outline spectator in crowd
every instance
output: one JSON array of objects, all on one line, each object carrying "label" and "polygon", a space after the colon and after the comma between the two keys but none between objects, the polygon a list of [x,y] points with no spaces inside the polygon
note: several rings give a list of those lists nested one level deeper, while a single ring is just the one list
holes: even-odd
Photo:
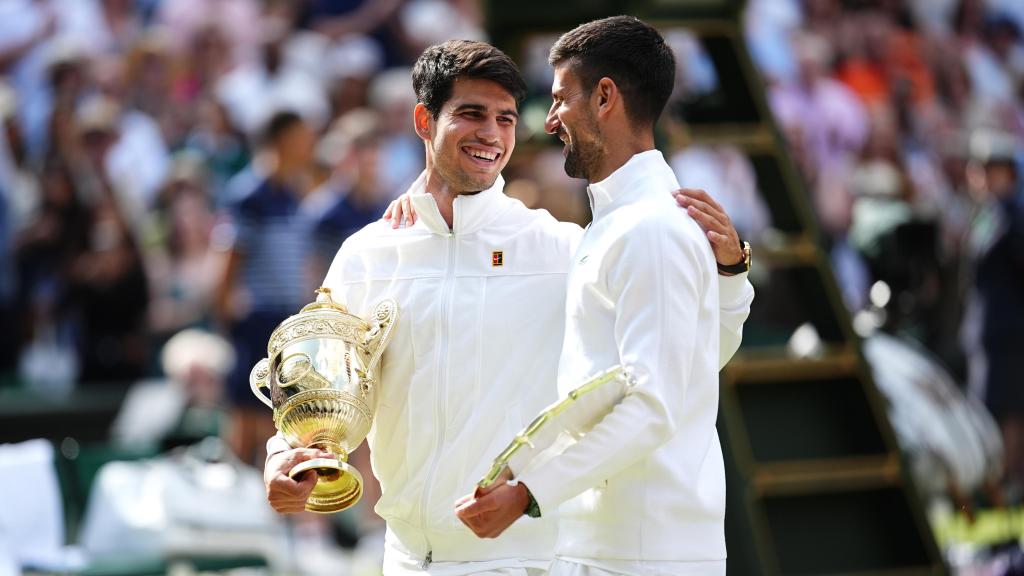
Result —
[{"label": "spectator in crowd", "polygon": [[[75,313],[68,295],[70,284],[69,273],[72,265],[88,240],[87,209],[80,197],[70,167],[56,160],[44,166],[41,183],[41,204],[37,213],[16,237],[12,249],[16,264],[17,290],[16,313],[12,319],[16,326],[18,338],[15,349],[23,359],[22,371],[29,369],[24,360],[30,356],[30,351],[47,345],[63,351],[55,355],[63,358],[78,357],[70,339]],[[25,378],[33,381],[38,374],[22,374]],[[59,362],[51,357],[51,365]]]},{"label": "spectator in crowd", "polygon": [[1020,170],[1020,146],[1005,133],[982,132],[975,135],[970,144],[973,161],[970,169],[971,191],[978,197],[979,209],[972,223],[968,239],[968,250],[973,266],[973,285],[963,326],[969,362],[970,389],[983,400],[1001,427],[1006,457],[1005,472],[1014,496],[1019,497],[1024,485],[1024,394],[1017,359],[1024,346],[1024,333],[1020,328],[1024,321],[1024,182]]},{"label": "spectator in crowd", "polygon": [[13,218],[9,214],[9,204],[7,195],[4,189],[0,186],[0,318],[4,318],[0,323],[0,379],[9,374],[15,366],[16,352],[15,329],[12,320],[15,315],[14,303],[17,280],[11,251]]},{"label": "spectator in crowd", "polygon": [[169,337],[186,328],[211,328],[210,310],[218,279],[224,266],[223,252],[215,250],[211,242],[214,220],[210,196],[206,188],[206,176],[202,157],[190,152],[181,152],[176,159],[171,178],[160,199],[164,245],[149,255],[147,265],[152,288],[149,315],[149,332],[158,341]]},{"label": "spectator in crowd", "polygon": [[325,192],[331,196],[330,205],[316,223],[314,231],[314,264],[317,268],[310,273],[317,279],[324,277],[340,246],[346,238],[366,225],[380,219],[394,192],[383,187],[381,175],[384,170],[381,154],[381,135],[377,115],[368,109],[359,109],[348,113],[337,121],[335,126],[322,142],[322,149],[328,164],[335,166],[332,177],[325,185],[330,190]]},{"label": "spectator in crowd", "polygon": [[29,158],[23,133],[17,113],[20,100],[12,87],[0,80],[0,189],[5,190],[8,207],[8,224],[11,232],[23,226],[36,212],[39,202],[38,179]]},{"label": "spectator in crowd", "polygon": [[317,131],[328,123],[330,116],[329,104],[323,81],[314,67],[323,56],[324,45],[316,37],[292,35],[285,20],[281,18],[271,18],[261,22],[262,38],[259,60],[240,65],[221,77],[216,86],[216,94],[232,113],[234,123],[250,134],[257,132],[275,110],[292,109]]},{"label": "spectator in crowd", "polygon": [[224,274],[215,297],[216,315],[228,330],[235,348],[237,363],[227,380],[227,399],[232,404],[230,438],[229,442],[239,457],[248,462],[260,461],[263,441],[273,433],[273,426],[264,406],[255,399],[249,385],[249,373],[253,365],[266,354],[267,343],[274,328],[308,301],[312,292],[308,264],[312,217],[303,207],[304,200],[314,188],[314,156],[315,132],[296,112],[282,111],[274,114],[266,124],[263,139],[269,155],[267,173],[250,191],[232,202],[228,209],[235,229],[235,239],[228,253]]},{"label": "spectator in crowd", "polygon": [[209,189],[215,206],[222,207],[226,201],[224,192],[230,179],[243,170],[250,160],[248,143],[244,135],[232,122],[224,105],[212,98],[205,97],[198,100],[198,111],[191,130],[185,140],[185,147],[198,153],[204,158],[209,180]]}]

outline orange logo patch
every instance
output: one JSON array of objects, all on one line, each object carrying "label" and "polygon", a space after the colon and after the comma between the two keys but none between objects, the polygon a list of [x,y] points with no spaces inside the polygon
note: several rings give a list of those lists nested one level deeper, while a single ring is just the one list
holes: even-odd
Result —
[{"label": "orange logo patch", "polygon": [[493,251],[492,254],[492,267],[499,267],[503,266],[503,251]]}]

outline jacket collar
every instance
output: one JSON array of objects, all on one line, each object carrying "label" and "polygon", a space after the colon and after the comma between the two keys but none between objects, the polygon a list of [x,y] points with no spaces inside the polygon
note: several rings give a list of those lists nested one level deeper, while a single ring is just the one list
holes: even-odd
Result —
[{"label": "jacket collar", "polygon": [[491,187],[476,194],[459,196],[454,200],[453,219],[453,227],[451,231],[441,214],[434,197],[425,191],[426,173],[425,170],[409,189],[412,205],[417,215],[417,222],[414,228],[421,226],[433,234],[445,235],[454,234],[458,235],[471,233],[484,227],[500,213],[510,200],[503,192],[504,181],[500,174]]},{"label": "jacket collar", "polygon": [[670,177],[674,181],[674,176],[659,150],[653,149],[636,154],[614,172],[600,182],[592,183],[588,186],[588,194],[590,198],[593,215],[595,219],[608,211],[619,199],[628,195],[639,188],[638,184],[644,179],[653,176],[660,179]]}]

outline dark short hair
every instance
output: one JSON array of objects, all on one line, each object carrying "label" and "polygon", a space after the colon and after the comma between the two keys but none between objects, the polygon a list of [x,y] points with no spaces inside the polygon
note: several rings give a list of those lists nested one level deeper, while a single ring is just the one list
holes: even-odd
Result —
[{"label": "dark short hair", "polygon": [[413,86],[418,99],[436,118],[445,102],[450,99],[455,81],[460,78],[484,79],[497,83],[515,99],[517,108],[526,96],[527,86],[517,66],[512,59],[499,49],[484,42],[463,40],[451,40],[427,48],[416,61],[412,72]]},{"label": "dark short hair", "polygon": [[626,112],[634,122],[653,125],[661,114],[674,87],[675,69],[675,58],[671,49],[656,29],[634,17],[615,16],[586,23],[562,35],[550,50],[549,62],[552,66],[569,65],[571,70],[579,76],[584,89],[589,93],[603,76],[612,79],[623,95]]},{"label": "dark short hair", "polygon": [[283,110],[274,113],[265,123],[261,136],[261,140],[264,145],[273,145],[292,127],[303,123],[303,118],[296,112],[289,110]]}]

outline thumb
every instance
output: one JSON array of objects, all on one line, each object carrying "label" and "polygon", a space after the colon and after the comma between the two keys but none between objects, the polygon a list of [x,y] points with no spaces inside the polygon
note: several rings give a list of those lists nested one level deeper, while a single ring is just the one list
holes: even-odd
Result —
[{"label": "thumb", "polygon": [[296,480],[300,493],[307,494],[312,491],[319,477],[315,470],[309,470],[305,472],[298,478]]}]

